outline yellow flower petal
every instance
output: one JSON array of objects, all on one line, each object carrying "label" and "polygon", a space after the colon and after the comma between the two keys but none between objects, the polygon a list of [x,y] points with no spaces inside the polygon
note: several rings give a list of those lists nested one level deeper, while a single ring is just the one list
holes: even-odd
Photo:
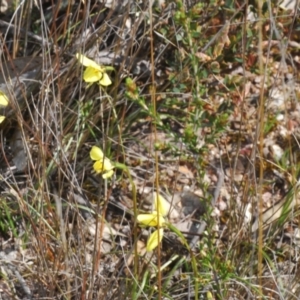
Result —
[{"label": "yellow flower petal", "polygon": [[94,163],[93,167],[97,174],[98,173],[103,173],[102,177],[105,179],[106,179],[112,176],[114,172],[114,168],[109,161],[109,164],[104,163],[104,166],[102,160],[99,160]]},{"label": "yellow flower petal", "polygon": [[88,83],[101,82],[101,81],[103,78],[104,73],[103,72],[96,69],[92,67],[88,67],[84,72],[83,77],[84,81]]},{"label": "yellow flower petal", "polygon": [[5,120],[5,116],[0,116],[0,124]]},{"label": "yellow flower petal", "polygon": [[156,211],[155,211],[150,214],[141,214],[137,216],[137,219],[139,223],[143,224],[143,225],[156,227],[157,226],[162,226],[165,224],[165,220],[164,220],[163,216],[159,215],[159,218]]},{"label": "yellow flower petal", "polygon": [[76,57],[82,65],[86,67],[90,67],[103,72],[104,70],[101,66],[94,61],[81,54],[78,53],[77,52]]},{"label": "yellow flower petal", "polygon": [[169,213],[170,209],[170,205],[164,197],[157,193],[154,193],[154,204],[156,211],[158,211],[162,216],[166,216]]},{"label": "yellow flower petal", "polygon": [[103,77],[102,78],[99,82],[100,85],[104,86],[108,86],[112,83],[109,77],[106,73],[103,73]]},{"label": "yellow flower petal", "polygon": [[110,171],[110,170],[114,169],[114,167],[109,159],[105,157],[104,160],[104,165],[103,169],[106,171]]},{"label": "yellow flower petal", "polygon": [[163,230],[161,227],[161,229],[154,231],[150,236],[148,240],[146,249],[147,251],[151,251],[157,247],[161,242],[163,237]]},{"label": "yellow flower petal", "polygon": [[9,102],[7,97],[6,94],[1,91],[0,92],[0,105],[3,106],[7,106]]},{"label": "yellow flower petal", "polygon": [[108,171],[104,173],[103,174],[102,176],[104,180],[105,179],[112,177],[112,175],[115,173],[113,172],[115,171],[111,170],[109,171]]},{"label": "yellow flower petal", "polygon": [[103,160],[104,155],[102,151],[99,147],[95,146],[93,146],[90,152],[90,156],[92,160]]},{"label": "yellow flower petal", "polygon": [[94,168],[96,172],[100,172],[109,171],[114,169],[114,167],[108,158],[104,158],[104,160],[102,159],[99,160],[94,163]]},{"label": "yellow flower petal", "polygon": [[100,161],[96,161],[93,166],[93,167],[96,172],[97,173],[101,173],[105,170],[103,168],[103,164],[102,160],[98,160]]}]

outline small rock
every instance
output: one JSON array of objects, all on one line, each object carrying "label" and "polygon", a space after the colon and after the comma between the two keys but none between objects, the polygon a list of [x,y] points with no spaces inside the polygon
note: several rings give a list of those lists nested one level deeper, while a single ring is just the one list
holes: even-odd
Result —
[{"label": "small rock", "polygon": [[207,203],[205,203],[205,200],[194,193],[186,189],[184,189],[181,195],[181,201],[183,212],[186,215],[193,214],[191,213],[195,212],[196,216],[199,217],[204,214],[207,210]]}]

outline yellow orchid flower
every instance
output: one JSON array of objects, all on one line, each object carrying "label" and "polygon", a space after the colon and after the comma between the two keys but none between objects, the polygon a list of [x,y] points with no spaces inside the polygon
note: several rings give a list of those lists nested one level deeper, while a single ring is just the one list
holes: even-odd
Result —
[{"label": "yellow orchid flower", "polygon": [[0,92],[0,106],[7,106],[9,102],[8,98],[7,98],[6,94],[1,91]]},{"label": "yellow orchid flower", "polygon": [[90,152],[90,155],[91,159],[95,161],[93,167],[97,174],[98,173],[102,173],[102,177],[105,179],[110,178],[114,173],[114,167],[111,162],[108,158],[104,156],[104,154],[100,148],[96,146],[93,146]]},{"label": "yellow orchid flower", "polygon": [[159,214],[159,216],[157,212],[158,211],[154,211],[150,214],[141,214],[137,216],[138,223],[139,222],[143,224],[143,225],[155,227],[159,226],[163,226],[165,224],[165,220],[163,216]]},{"label": "yellow orchid flower", "polygon": [[165,216],[169,213],[170,208],[170,204],[166,201],[164,197],[157,193],[154,193],[154,202],[155,210],[159,212],[160,215]]},{"label": "yellow orchid flower", "polygon": [[[4,92],[0,91],[0,106],[4,106],[5,107],[7,106],[9,102],[8,98]],[[5,120],[5,116],[1,115],[0,116],[0,124]]]},{"label": "yellow orchid flower", "polygon": [[150,236],[148,240],[146,250],[150,252],[151,251],[157,247],[161,242],[163,237],[163,228],[161,228],[159,229],[154,231]]},{"label": "yellow orchid flower", "polygon": [[83,78],[85,82],[89,83],[93,83],[97,82],[101,85],[104,86],[108,86],[112,83],[109,77],[106,72],[106,68],[101,66],[94,61],[81,54],[77,53],[76,57],[82,65],[86,67],[86,70],[84,71]]},{"label": "yellow orchid flower", "polygon": [[137,218],[138,222],[146,226],[149,226],[159,228],[153,232],[150,236],[147,242],[147,246],[146,249],[147,251],[151,251],[157,247],[161,242],[163,237],[163,229],[162,227],[167,223],[165,218],[164,218],[168,213],[170,208],[170,204],[160,195],[158,193],[154,193],[154,202],[155,210],[151,212],[153,213],[147,214],[141,214],[137,216]]}]

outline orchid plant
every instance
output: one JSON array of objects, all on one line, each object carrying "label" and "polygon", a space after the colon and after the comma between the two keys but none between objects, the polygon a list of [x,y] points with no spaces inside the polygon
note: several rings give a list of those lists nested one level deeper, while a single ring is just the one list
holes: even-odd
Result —
[{"label": "orchid plant", "polygon": [[157,247],[161,243],[163,236],[164,232],[164,228],[167,223],[166,217],[170,209],[170,205],[159,193],[154,193],[154,209],[151,213],[147,214],[139,214],[137,217],[138,222],[146,226],[155,227],[157,228],[150,236],[147,242],[146,250],[151,251]]},{"label": "orchid plant", "polygon": [[93,166],[94,170],[99,174],[101,173],[104,180],[105,179],[110,178],[114,173],[114,166],[110,160],[106,157],[105,156],[103,152],[99,147],[95,146],[93,146],[90,152],[90,155],[91,159],[95,161],[94,165]]},{"label": "orchid plant", "polygon": [[[7,97],[6,94],[1,91],[0,92],[0,107],[5,107],[7,106],[9,102]],[[5,116],[1,115],[0,116],[0,124],[5,120]]]},{"label": "orchid plant", "polygon": [[76,57],[82,65],[86,68],[83,74],[83,80],[86,82],[91,84],[96,82],[100,84],[102,86],[108,86],[112,84],[111,80],[106,72],[108,70],[114,69],[111,67],[104,67],[99,65],[99,64],[92,60],[81,54],[77,53]]}]

